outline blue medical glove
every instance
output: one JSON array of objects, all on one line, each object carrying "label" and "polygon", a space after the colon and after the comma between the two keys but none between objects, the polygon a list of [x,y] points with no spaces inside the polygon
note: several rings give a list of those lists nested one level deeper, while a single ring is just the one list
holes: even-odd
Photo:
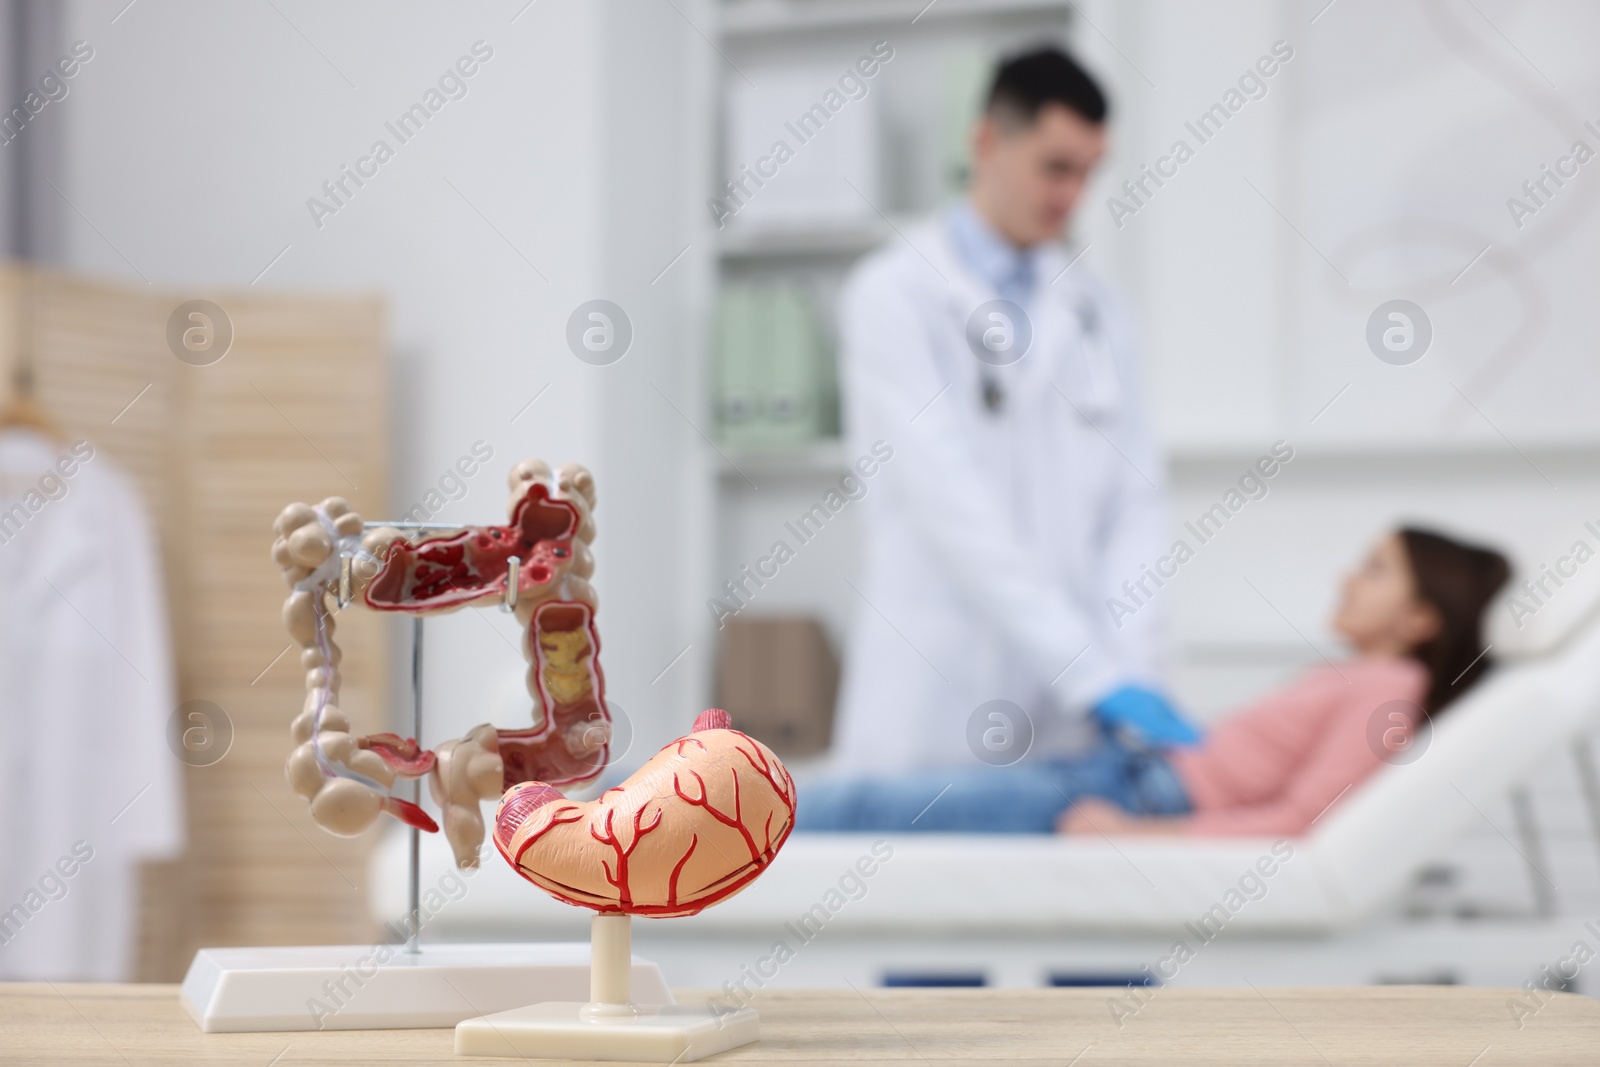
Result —
[{"label": "blue medical glove", "polygon": [[1129,685],[1113,691],[1092,708],[1092,714],[1109,728],[1127,727],[1155,746],[1194,745],[1201,741],[1201,733],[1183,718],[1162,694],[1139,686]]}]

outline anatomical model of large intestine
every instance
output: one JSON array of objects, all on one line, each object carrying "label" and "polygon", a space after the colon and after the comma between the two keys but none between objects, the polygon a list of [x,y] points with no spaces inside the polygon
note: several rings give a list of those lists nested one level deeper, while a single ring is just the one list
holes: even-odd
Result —
[{"label": "anatomical model of large intestine", "polygon": [[[439,828],[421,808],[391,792],[397,780],[426,777],[458,866],[476,867],[485,831],[480,805],[522,782],[547,788],[579,786],[596,778],[607,765],[610,730],[595,624],[596,598],[591,584],[594,492],[593,478],[585,468],[570,464],[553,471],[542,461],[528,460],[511,469],[508,524],[410,538],[394,527],[369,528],[342,498],[286,506],[275,521],[272,554],[291,589],[283,615],[306,672],[307,699],[290,728],[295,747],[285,766],[290,786],[309,800],[312,819],[335,835],[355,835],[387,813],[431,833]],[[485,723],[431,751],[392,733],[356,736],[338,707],[341,659],[329,597],[383,611],[428,616],[481,605],[510,604],[523,627],[534,722],[526,728],[502,729]]]}]

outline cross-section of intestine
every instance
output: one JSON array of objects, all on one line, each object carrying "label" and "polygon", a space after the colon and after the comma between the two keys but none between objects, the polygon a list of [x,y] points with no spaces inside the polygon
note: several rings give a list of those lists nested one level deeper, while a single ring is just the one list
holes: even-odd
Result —
[{"label": "cross-section of intestine", "polygon": [[[555,471],[532,459],[511,469],[508,524],[409,538],[396,528],[371,528],[340,498],[288,505],[276,519],[272,555],[292,590],[284,606],[285,625],[300,651],[307,684],[307,701],[290,728],[295,745],[285,772],[292,789],[309,799],[313,819],[335,834],[356,835],[385,812],[428,831],[439,829],[422,809],[390,792],[396,780],[426,776],[459,867],[476,866],[485,830],[479,805],[518,783],[533,781],[567,788],[594,780],[607,764],[610,727],[600,666],[592,556],[594,483],[588,470],[572,464]],[[374,610],[424,615],[511,602],[523,630],[533,715],[528,727],[503,729],[485,723],[432,751],[394,734],[355,736],[338,705],[341,651],[334,639],[335,619],[329,603],[343,583],[344,594]]]},{"label": "cross-section of intestine", "polygon": [[795,785],[788,771],[767,746],[732,728],[728,713],[713,708],[699,716],[691,733],[667,745],[621,785],[586,803],[570,801],[545,782],[527,782],[507,790],[496,811],[494,843],[505,859],[526,879],[557,899],[601,912],[658,917],[690,916],[739,892],[765,870],[792,831],[795,809]]}]

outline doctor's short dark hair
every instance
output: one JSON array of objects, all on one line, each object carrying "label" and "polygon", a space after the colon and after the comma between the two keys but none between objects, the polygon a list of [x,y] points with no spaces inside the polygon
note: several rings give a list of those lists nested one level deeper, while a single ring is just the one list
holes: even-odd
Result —
[{"label": "doctor's short dark hair", "polygon": [[1030,127],[1037,119],[1040,111],[1049,104],[1060,104],[1094,124],[1103,124],[1109,113],[1108,101],[1096,80],[1062,49],[1046,46],[1011,56],[1003,60],[998,67],[986,100],[985,113],[1010,128]]}]

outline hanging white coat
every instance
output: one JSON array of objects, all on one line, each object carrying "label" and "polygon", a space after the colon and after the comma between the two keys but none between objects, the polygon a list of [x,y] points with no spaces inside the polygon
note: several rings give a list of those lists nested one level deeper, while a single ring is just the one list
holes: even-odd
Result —
[{"label": "hanging white coat", "polygon": [[[1106,602],[1162,553],[1166,534],[1162,467],[1143,415],[1130,319],[1106,286],[1059,248],[1041,249],[1027,315],[1033,337],[1021,359],[1001,367],[979,361],[967,339],[969,318],[997,294],[960,261],[942,218],[911,230],[858,265],[841,296],[840,341],[847,438],[852,458],[881,440],[894,450],[860,505],[865,549],[833,743],[836,767],[857,771],[974,764],[972,724],[989,701],[1005,700],[1022,709],[1027,721],[1016,726],[1033,755],[1071,752],[1088,742],[1087,707],[1121,683],[1153,684],[1159,676],[1162,592],[1148,580],[1137,612],[1114,620]],[[1000,389],[998,411],[984,404],[985,375]]]},{"label": "hanging white coat", "polygon": [[20,429],[0,433],[0,881],[0,980],[126,981],[132,977],[136,949],[139,864],[175,856],[184,843],[180,764],[166,739],[176,702],[160,562],[143,507],[130,480],[85,442],[75,448]]}]

